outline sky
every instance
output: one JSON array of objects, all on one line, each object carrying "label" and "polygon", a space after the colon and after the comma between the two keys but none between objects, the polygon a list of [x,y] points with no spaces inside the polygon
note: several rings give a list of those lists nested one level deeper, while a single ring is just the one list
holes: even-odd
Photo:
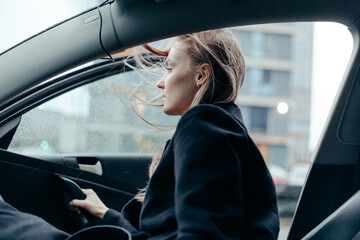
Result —
[{"label": "sky", "polygon": [[[50,26],[61,20],[60,14],[68,11],[64,5],[60,5],[53,2],[50,9],[53,10],[58,9],[58,11],[51,12],[42,10],[48,7],[46,1],[43,1],[40,3],[37,1],[15,1],[0,1],[0,52],[10,47],[15,43],[17,43]],[[31,12],[30,9],[37,9]],[[47,18],[49,23],[45,23]]]},{"label": "sky", "polygon": [[[350,57],[352,46],[352,38],[350,33],[345,26],[334,23],[315,23],[314,34],[314,47],[312,93],[311,122],[310,133],[310,143],[309,147],[312,151],[316,146],[335,96]],[[28,1],[22,0],[20,1],[0,1],[0,52],[44,29],[51,26],[60,21],[81,12],[89,6],[95,6],[100,0],[63,0],[59,1],[53,0],[44,0]]]}]

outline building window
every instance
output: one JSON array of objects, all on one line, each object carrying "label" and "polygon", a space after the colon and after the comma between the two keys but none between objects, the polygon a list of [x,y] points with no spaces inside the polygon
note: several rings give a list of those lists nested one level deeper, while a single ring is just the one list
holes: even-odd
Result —
[{"label": "building window", "polygon": [[238,38],[244,52],[245,56],[249,57],[260,58],[271,58],[288,60],[292,58],[291,50],[291,46],[292,38],[291,34],[286,34],[268,33],[257,31],[243,31],[236,29],[232,31]]},{"label": "building window", "polygon": [[267,132],[267,125],[268,119],[267,121],[268,115],[268,108],[264,107],[243,106],[241,106],[245,123],[249,131],[256,132],[264,133]]},{"label": "building window", "polygon": [[286,71],[276,71],[264,69],[252,68],[248,68],[246,74],[242,90],[243,93],[250,94],[268,96],[280,96],[285,97],[289,96],[290,82],[290,72]]}]

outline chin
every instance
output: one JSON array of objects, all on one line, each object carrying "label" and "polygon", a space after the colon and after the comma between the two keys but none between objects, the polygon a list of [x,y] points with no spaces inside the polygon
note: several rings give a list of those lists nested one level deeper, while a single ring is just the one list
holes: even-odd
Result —
[{"label": "chin", "polygon": [[172,115],[170,116],[175,115],[179,115],[177,114],[172,111],[168,109],[163,108],[163,112],[167,115]]},{"label": "chin", "polygon": [[164,105],[163,108],[163,112],[168,115],[173,116],[178,115],[182,115],[178,110],[170,107],[168,107]]}]

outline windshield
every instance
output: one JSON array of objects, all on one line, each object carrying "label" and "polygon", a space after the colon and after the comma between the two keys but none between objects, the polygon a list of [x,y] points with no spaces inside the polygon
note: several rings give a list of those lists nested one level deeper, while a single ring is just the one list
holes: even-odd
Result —
[{"label": "windshield", "polygon": [[0,52],[2,52],[30,37],[62,21],[67,19],[91,8],[95,7],[105,0],[60,0],[62,1],[54,0],[37,0],[33,1],[21,0],[13,0],[11,1],[0,1]]}]

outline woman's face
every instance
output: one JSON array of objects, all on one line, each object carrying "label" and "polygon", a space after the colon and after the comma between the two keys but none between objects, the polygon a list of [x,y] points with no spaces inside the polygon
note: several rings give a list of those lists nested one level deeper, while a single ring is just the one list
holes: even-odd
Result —
[{"label": "woman's face", "polygon": [[162,78],[157,84],[157,87],[163,90],[164,101],[163,104],[163,110],[166,114],[171,115],[182,115],[189,109],[191,104],[198,89],[196,82],[196,76],[197,76],[191,67],[190,59],[186,53],[185,47],[180,44],[178,44],[171,48],[165,63],[166,72]]}]

